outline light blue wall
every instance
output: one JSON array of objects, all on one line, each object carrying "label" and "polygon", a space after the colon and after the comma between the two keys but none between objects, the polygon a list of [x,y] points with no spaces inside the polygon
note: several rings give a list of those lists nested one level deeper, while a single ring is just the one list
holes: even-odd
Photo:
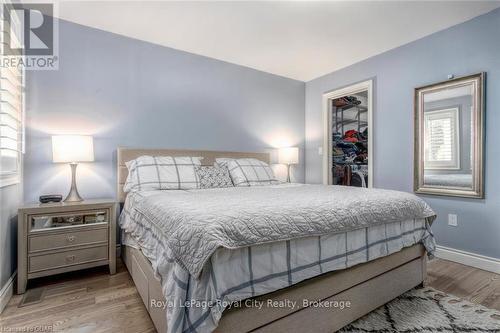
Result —
[{"label": "light blue wall", "polygon": [[[485,15],[374,57],[306,83],[306,181],[310,183],[322,182],[322,166],[318,148],[322,143],[322,94],[332,90],[371,78],[375,78],[374,148],[374,187],[412,191],[413,164],[413,88],[427,84],[446,80],[448,73],[458,76],[487,71],[486,104],[486,199],[480,200],[426,196],[422,196],[437,212],[438,218],[433,227],[439,244],[500,259],[500,137],[500,10],[496,10]],[[446,220],[448,212],[458,214],[458,228],[449,227]]]},{"label": "light blue wall", "polygon": [[0,289],[5,286],[5,285],[14,272],[17,266],[16,256],[17,250],[17,210],[22,200],[22,184],[17,184],[1,188],[0,189]]},{"label": "light blue wall", "polygon": [[[116,150],[117,146],[175,148],[241,151],[260,151],[282,145],[304,147],[304,123],[305,83],[239,66],[67,22],[62,20],[59,25],[60,41],[60,67],[58,71],[43,71],[29,72],[27,76],[27,113],[25,173],[25,200],[35,202],[40,194],[55,193],[66,194],[69,187],[70,173],[68,165],[54,165],[51,160],[51,134],[62,133],[92,134],[94,138],[96,162],[79,166],[79,191],[83,197],[114,197],[116,192]],[[294,168],[294,177],[301,182],[304,178],[304,164]]]}]

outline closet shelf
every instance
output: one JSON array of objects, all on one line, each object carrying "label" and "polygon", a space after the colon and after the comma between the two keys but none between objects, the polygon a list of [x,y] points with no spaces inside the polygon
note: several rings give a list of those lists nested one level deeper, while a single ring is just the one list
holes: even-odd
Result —
[{"label": "closet shelf", "polygon": [[368,163],[364,162],[359,163],[353,162],[333,162],[334,165],[368,165]]},{"label": "closet shelf", "polygon": [[354,119],[350,119],[348,120],[344,120],[341,122],[339,122],[339,125],[345,125],[353,123],[359,123],[359,125],[368,125],[368,122],[366,121]]},{"label": "closet shelf", "polygon": [[360,105],[345,105],[347,106],[337,107],[337,109],[338,111],[343,112],[347,111],[353,108],[357,108],[358,109],[357,111],[361,113],[364,113],[368,111],[368,108]]}]

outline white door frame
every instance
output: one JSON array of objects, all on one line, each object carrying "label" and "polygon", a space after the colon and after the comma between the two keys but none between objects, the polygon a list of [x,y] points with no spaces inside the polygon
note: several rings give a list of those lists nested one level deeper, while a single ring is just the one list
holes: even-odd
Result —
[{"label": "white door frame", "polygon": [[332,153],[331,126],[332,122],[331,111],[331,100],[349,95],[352,95],[364,91],[368,91],[368,100],[367,100],[368,116],[368,187],[373,187],[373,80],[368,80],[356,84],[333,91],[323,94],[323,123],[324,127],[323,150],[323,184],[327,185],[331,183],[331,177]]}]

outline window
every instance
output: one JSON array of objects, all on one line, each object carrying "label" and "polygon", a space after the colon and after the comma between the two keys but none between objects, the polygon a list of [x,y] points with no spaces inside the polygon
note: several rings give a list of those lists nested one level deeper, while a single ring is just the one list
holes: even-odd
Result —
[{"label": "window", "polygon": [[424,163],[425,169],[442,169],[455,170],[460,169],[459,139],[458,135],[459,127],[459,108],[448,109],[433,111],[428,111],[424,113],[425,131],[425,156]]},{"label": "window", "polygon": [[[11,185],[20,182],[21,174],[21,157],[23,137],[23,99],[24,73],[22,68],[8,67],[0,67],[0,187]],[[4,31],[9,28],[5,22],[0,19],[0,25],[2,40],[3,42]],[[14,39],[11,34],[12,41]]]}]

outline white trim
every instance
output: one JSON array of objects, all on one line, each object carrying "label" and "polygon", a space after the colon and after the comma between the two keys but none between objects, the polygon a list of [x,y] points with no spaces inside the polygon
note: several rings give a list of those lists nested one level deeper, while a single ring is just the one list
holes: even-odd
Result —
[{"label": "white trim", "polygon": [[331,163],[332,153],[331,141],[329,138],[331,135],[331,123],[330,100],[358,93],[364,91],[368,91],[368,100],[367,100],[368,116],[368,187],[373,187],[373,80],[369,80],[323,94],[323,160],[322,164],[323,170],[323,184],[328,185],[330,182],[331,173],[329,172]]},{"label": "white trim", "polygon": [[498,259],[481,255],[464,251],[446,247],[442,246],[436,246],[435,256],[439,258],[447,260],[456,262],[465,265],[477,268],[495,273],[500,274],[500,259]]},{"label": "white trim", "polygon": [[17,273],[17,269],[12,275],[7,282],[2,288],[0,291],[0,314],[1,314],[7,305],[9,301],[13,295],[14,287],[14,282],[16,278]]},{"label": "white trim", "polygon": [[21,177],[17,172],[15,175],[8,177],[0,177],[0,188],[4,188],[5,187],[14,185],[22,183],[21,182]]}]

